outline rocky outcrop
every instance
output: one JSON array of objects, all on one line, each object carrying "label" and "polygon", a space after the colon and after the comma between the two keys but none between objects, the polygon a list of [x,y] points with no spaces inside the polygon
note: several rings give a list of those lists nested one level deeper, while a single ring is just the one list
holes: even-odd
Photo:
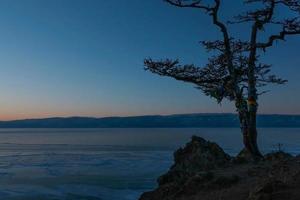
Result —
[{"label": "rocky outcrop", "polygon": [[291,159],[294,157],[290,154],[282,151],[278,151],[276,152],[270,153],[265,155],[264,158],[267,161],[276,161],[274,162],[282,161],[290,159]]},{"label": "rocky outcrop", "polygon": [[299,157],[294,158],[290,155],[283,152],[279,152],[275,153],[266,155],[266,162],[272,161],[266,174],[262,178],[255,182],[254,187],[250,191],[248,200],[300,200],[300,161]]},{"label": "rocky outcrop", "polygon": [[237,200],[296,200],[300,199],[300,157],[294,157],[282,151],[266,155],[264,159],[259,162],[236,162],[237,158],[232,158],[228,155],[215,143],[207,141],[202,138],[194,136],[191,142],[187,143],[185,147],[178,150],[174,153],[174,164],[167,173],[163,175],[158,179],[159,187],[153,191],[144,193],[140,198],[140,200]]},{"label": "rocky outcrop", "polygon": [[166,174],[161,176],[158,180],[159,185],[163,185],[167,183],[175,182],[175,183],[179,184],[187,180],[185,179],[196,174],[200,171],[206,171],[214,169],[218,167],[224,166],[228,164],[231,157],[225,153],[217,144],[207,141],[200,137],[193,136],[191,142],[187,143],[185,147],[177,150],[174,154],[174,164]]}]

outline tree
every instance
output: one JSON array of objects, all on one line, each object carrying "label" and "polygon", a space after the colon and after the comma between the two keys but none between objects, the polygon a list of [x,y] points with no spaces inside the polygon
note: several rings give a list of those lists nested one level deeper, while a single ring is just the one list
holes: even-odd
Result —
[{"label": "tree", "polygon": [[[257,145],[257,131],[256,122],[258,106],[258,96],[263,94],[267,91],[259,91],[259,88],[266,86],[268,84],[283,84],[287,81],[279,78],[271,73],[271,65],[263,63],[261,60],[262,53],[267,51],[277,41],[284,41],[287,36],[300,34],[300,0],[243,0],[245,8],[252,7],[257,8],[233,17],[233,20],[225,23],[219,19],[221,0],[213,0],[210,2],[199,0],[163,0],[174,6],[182,8],[192,8],[206,12],[211,19],[212,23],[220,30],[221,38],[214,41],[203,41],[201,42],[205,49],[214,53],[208,60],[208,64],[202,67],[191,64],[181,65],[179,61],[170,59],[162,60],[153,60],[150,58],[144,60],[145,69],[159,75],[172,77],[178,80],[192,83],[206,95],[214,98],[220,103],[224,98],[234,102],[239,117],[240,125],[243,136],[244,150],[250,154],[254,158],[259,158],[262,156]],[[230,36],[229,27],[233,25],[239,25],[241,24],[249,24],[252,26],[249,30],[250,36],[249,40],[244,41],[240,39]],[[278,13],[279,9],[287,9],[292,17],[289,16],[282,19]],[[265,29],[276,25],[278,32],[274,34],[269,34]],[[259,37],[262,32],[267,35],[266,41],[259,41]]]}]

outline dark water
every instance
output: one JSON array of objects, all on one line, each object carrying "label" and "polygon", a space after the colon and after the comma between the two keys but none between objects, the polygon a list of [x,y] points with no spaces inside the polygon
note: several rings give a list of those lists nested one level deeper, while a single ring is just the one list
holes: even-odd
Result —
[{"label": "dark water", "polygon": [[[87,199],[110,200],[135,200],[144,191],[153,189],[156,185],[156,178],[167,170],[172,163],[172,157],[173,151],[187,142],[192,135],[198,135],[218,143],[229,153],[235,155],[242,147],[239,129],[221,128],[193,128],[191,129],[0,129],[0,199]],[[280,142],[284,150],[294,154],[300,154],[300,129],[267,128],[259,130],[259,143],[263,152],[276,151]]]}]

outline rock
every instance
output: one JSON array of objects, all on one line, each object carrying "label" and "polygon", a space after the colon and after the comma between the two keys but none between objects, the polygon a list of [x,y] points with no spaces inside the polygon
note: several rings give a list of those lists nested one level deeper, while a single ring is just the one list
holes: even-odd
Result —
[{"label": "rock", "polygon": [[261,159],[261,157],[253,156],[248,150],[244,149],[234,158],[233,162],[237,164],[238,163],[256,163],[260,161]]},{"label": "rock", "polygon": [[284,199],[288,198],[286,193],[281,191],[287,188],[287,185],[281,181],[279,180],[271,179],[267,179],[267,180],[255,188],[250,194],[248,200],[272,200],[275,193],[276,193],[277,197],[280,193],[282,199]]},{"label": "rock", "polygon": [[181,188],[176,185],[172,184],[167,184],[169,185],[165,185],[161,186],[155,190],[153,191],[143,193],[139,199],[140,200],[171,200],[172,196],[177,193],[180,189]]},{"label": "rock", "polygon": [[213,183],[213,184],[218,187],[215,188],[224,188],[229,187],[239,182],[240,178],[239,176],[235,175],[231,175],[229,176],[221,176],[216,178]]},{"label": "rock", "polygon": [[264,158],[265,160],[270,161],[280,161],[290,159],[294,157],[291,154],[283,152],[284,151],[277,151],[279,152],[270,153],[265,155]]},{"label": "rock", "polygon": [[167,173],[159,178],[158,181],[159,185],[161,185],[172,182],[175,182],[181,185],[187,178],[192,176],[199,172],[203,171],[212,170],[218,167],[222,167],[228,164],[230,160],[230,156],[223,151],[222,148],[215,143],[207,141],[201,137],[193,136],[191,142],[187,143],[185,147],[177,150],[174,154],[174,164]]},{"label": "rock", "polygon": [[[233,159],[224,152],[217,144],[207,141],[202,138],[194,136],[191,142],[187,143],[185,147],[180,149],[174,153],[174,164],[167,173],[159,178],[159,187],[151,192],[145,192],[140,198],[140,200],[194,200],[198,199],[205,200],[213,200],[217,199],[224,200],[300,200],[300,156],[295,157],[281,151],[265,155],[264,158],[254,162],[249,162],[249,158],[247,152],[242,152],[237,159]],[[242,158],[245,162],[241,163]]]}]

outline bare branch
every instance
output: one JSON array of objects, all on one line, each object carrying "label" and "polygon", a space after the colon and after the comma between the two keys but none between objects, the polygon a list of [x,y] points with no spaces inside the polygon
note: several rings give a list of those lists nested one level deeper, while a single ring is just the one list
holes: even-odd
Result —
[{"label": "bare branch", "polygon": [[229,21],[230,24],[243,23],[252,21],[256,23],[259,29],[263,29],[263,26],[271,21],[273,17],[276,4],[275,0],[249,0],[244,2],[246,3],[244,4],[248,4],[260,2],[263,3],[264,7],[257,9],[253,11],[249,11],[243,14],[242,14],[235,16],[233,21]]},{"label": "bare branch", "polygon": [[300,1],[298,0],[278,0],[274,3],[279,4],[281,4],[287,7],[292,11],[294,11],[300,13]]},{"label": "bare branch", "polygon": [[213,9],[208,5],[203,5],[201,0],[163,0],[166,2],[172,5],[177,7],[188,8],[196,8],[205,10],[207,12],[211,11]]},{"label": "bare branch", "polygon": [[205,5],[204,5],[202,0],[163,0],[166,2],[172,5],[177,7],[181,7],[198,8],[206,11],[212,18],[214,26],[215,25],[220,28],[221,32],[223,35],[223,40],[226,54],[228,61],[228,66],[227,66],[231,74],[233,75],[234,70],[233,65],[231,62],[231,53],[232,55],[230,44],[230,37],[227,28],[224,23],[221,22],[218,17],[220,5],[220,0],[214,0],[215,4],[213,6]]},{"label": "bare branch", "polygon": [[282,30],[279,34],[271,35],[266,43],[259,43],[255,46],[257,46],[257,48],[261,48],[265,50],[266,48],[271,47],[276,40],[282,40],[284,41],[286,36],[291,35],[296,35],[300,34],[300,18],[298,17],[291,19],[287,19],[282,22],[277,22],[277,24],[281,24],[282,26]]}]

